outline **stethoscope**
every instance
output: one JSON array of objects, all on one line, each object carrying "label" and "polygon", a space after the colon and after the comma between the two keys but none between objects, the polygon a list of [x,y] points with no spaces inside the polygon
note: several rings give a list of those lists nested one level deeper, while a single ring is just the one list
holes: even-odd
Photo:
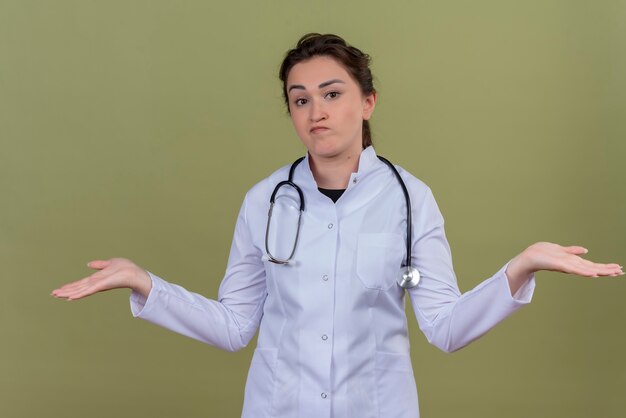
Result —
[{"label": "stethoscope", "polygon": [[[270,198],[270,207],[268,213],[268,219],[265,237],[265,243],[266,255],[264,258],[273,263],[281,265],[286,265],[293,264],[293,258],[297,245],[299,236],[302,214],[305,208],[304,194],[298,185],[293,182],[293,176],[296,166],[305,159],[302,157],[293,162],[290,168],[288,179],[280,182],[275,186]],[[296,190],[299,196],[300,204],[296,233],[294,242],[290,255],[285,259],[281,259],[274,256],[270,252],[268,243],[270,232],[270,226],[275,199],[278,192],[282,186],[289,186]],[[407,289],[417,286],[420,280],[420,275],[417,269],[413,268],[411,262],[412,220],[410,198],[406,186],[397,170],[391,162],[382,156],[377,157],[391,169],[398,181],[402,189],[405,198],[407,211],[406,254],[406,258],[405,262],[402,266],[397,281],[400,287]]]}]

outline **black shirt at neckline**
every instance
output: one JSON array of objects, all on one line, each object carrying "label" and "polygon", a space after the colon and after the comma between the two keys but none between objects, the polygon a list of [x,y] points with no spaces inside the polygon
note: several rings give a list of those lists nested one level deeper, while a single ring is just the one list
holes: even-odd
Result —
[{"label": "black shirt at neckline", "polygon": [[330,189],[318,188],[319,191],[323,194],[328,197],[335,203],[337,202],[337,201],[345,191],[345,189]]}]

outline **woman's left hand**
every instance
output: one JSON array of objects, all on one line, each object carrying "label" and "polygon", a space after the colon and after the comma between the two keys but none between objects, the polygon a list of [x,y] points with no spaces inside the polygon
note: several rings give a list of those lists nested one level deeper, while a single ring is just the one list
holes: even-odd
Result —
[{"label": "woman's left hand", "polygon": [[557,244],[546,242],[539,242],[530,246],[510,261],[506,271],[510,286],[511,294],[515,294],[532,273],[542,270],[554,271],[583,276],[587,277],[614,276],[625,275],[622,266],[614,263],[607,264],[597,263],[584,259],[580,255],[589,252],[582,246],[571,246],[565,247]]}]

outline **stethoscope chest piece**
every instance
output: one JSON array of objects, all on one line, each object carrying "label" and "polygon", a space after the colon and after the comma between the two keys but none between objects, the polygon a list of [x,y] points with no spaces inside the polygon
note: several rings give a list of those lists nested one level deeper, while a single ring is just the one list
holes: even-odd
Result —
[{"label": "stethoscope chest piece", "polygon": [[399,286],[404,289],[409,289],[417,286],[420,280],[420,275],[419,271],[411,266],[402,267],[397,281]]}]

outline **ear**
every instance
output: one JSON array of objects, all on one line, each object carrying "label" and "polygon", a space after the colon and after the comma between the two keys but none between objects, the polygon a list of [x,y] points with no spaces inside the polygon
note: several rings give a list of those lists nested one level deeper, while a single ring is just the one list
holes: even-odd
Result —
[{"label": "ear", "polygon": [[369,95],[364,97],[363,102],[363,120],[369,120],[371,117],[373,113],[375,106],[377,98],[377,94],[378,93],[374,92],[373,93]]}]

